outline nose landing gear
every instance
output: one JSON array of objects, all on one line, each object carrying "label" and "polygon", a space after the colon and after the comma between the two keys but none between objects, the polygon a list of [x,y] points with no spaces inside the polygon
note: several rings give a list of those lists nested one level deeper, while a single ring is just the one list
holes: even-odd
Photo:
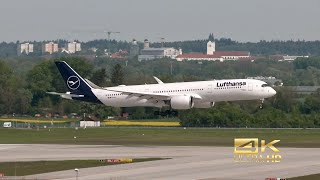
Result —
[{"label": "nose landing gear", "polygon": [[261,103],[259,107],[261,110],[263,107],[264,99],[261,99]]}]

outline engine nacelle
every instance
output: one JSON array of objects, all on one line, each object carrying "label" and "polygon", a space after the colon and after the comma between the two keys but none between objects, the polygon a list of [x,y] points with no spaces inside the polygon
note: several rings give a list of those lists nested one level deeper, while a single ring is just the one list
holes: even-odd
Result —
[{"label": "engine nacelle", "polygon": [[173,109],[189,109],[193,108],[194,104],[193,99],[191,96],[176,96],[172,97],[170,102],[172,110]]},{"label": "engine nacelle", "polygon": [[194,107],[195,108],[209,108],[213,107],[215,103],[213,102],[203,102],[199,103],[195,102]]}]

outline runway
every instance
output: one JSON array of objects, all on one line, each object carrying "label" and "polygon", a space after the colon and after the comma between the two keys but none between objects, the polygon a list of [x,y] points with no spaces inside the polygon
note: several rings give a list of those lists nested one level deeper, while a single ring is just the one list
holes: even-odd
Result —
[{"label": "runway", "polygon": [[[56,160],[87,159],[128,158],[160,157],[172,159],[109,166],[79,169],[79,180],[104,180],[159,179],[184,179],[230,179],[234,180],[239,179],[264,179],[270,177],[276,177],[285,178],[320,173],[320,149],[316,148],[279,148],[283,159],[280,163],[240,163],[234,162],[233,155],[233,147],[227,147],[171,146],[128,146],[106,145],[34,145],[30,144],[20,145],[0,145],[0,162],[21,161]],[[27,176],[23,178],[71,180],[76,179],[74,170],[63,171]]]}]

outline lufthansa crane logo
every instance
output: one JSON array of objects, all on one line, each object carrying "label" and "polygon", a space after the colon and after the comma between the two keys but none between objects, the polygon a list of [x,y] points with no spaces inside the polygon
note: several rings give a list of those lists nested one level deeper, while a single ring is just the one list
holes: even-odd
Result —
[{"label": "lufthansa crane logo", "polygon": [[79,88],[80,84],[80,79],[76,76],[70,76],[67,80],[67,85],[71,90],[75,90]]}]

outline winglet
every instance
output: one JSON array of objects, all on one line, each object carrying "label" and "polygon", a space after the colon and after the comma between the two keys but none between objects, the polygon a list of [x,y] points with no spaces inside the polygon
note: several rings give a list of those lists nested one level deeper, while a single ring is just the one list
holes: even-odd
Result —
[{"label": "winglet", "polygon": [[164,84],[160,79],[154,76],[153,75],[154,79],[159,83],[157,84]]}]

